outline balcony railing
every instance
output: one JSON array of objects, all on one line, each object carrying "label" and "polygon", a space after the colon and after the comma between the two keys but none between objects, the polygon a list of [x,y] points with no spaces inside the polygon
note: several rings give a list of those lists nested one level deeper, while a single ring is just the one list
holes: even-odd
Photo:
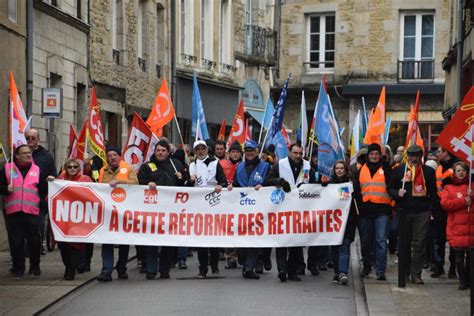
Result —
[{"label": "balcony railing", "polygon": [[140,70],[144,72],[146,72],[146,59],[139,57],[138,58],[138,65]]},{"label": "balcony railing", "polygon": [[397,76],[398,80],[434,80],[434,59],[428,60],[398,60],[397,72]]},{"label": "balcony railing", "polygon": [[259,59],[268,59],[273,60],[276,58],[277,44],[277,32],[260,27],[252,25],[245,25],[245,53],[247,56]]}]

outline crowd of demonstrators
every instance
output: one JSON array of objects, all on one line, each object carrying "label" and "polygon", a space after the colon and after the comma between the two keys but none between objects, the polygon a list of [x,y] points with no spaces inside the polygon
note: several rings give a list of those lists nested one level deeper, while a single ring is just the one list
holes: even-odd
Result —
[{"label": "crowd of demonstrators", "polygon": [[[276,186],[289,193],[292,186],[314,184],[353,183],[354,190],[346,227],[341,246],[308,246],[306,265],[303,247],[281,247],[276,249],[277,274],[281,282],[300,281],[307,268],[314,277],[331,268],[335,271],[333,281],[346,286],[349,281],[350,246],[358,229],[360,236],[363,266],[360,276],[368,278],[374,266],[377,281],[386,281],[387,254],[403,253],[408,260],[406,276],[413,284],[423,284],[422,270],[431,268],[431,277],[436,278],[444,274],[444,265],[446,240],[451,248],[449,256],[450,265],[448,276],[452,278],[459,277],[461,291],[470,286],[467,270],[469,259],[466,249],[474,244],[474,230],[469,229],[474,222],[470,215],[472,189],[468,188],[469,178],[466,164],[459,162],[443,148],[423,154],[423,148],[416,146],[399,146],[393,156],[389,147],[371,144],[360,149],[352,165],[343,160],[335,162],[330,178],[318,173],[317,148],[308,153],[308,160],[303,155],[303,147],[296,143],[289,146],[289,157],[280,160],[276,159],[273,146],[261,149],[255,141],[247,141],[242,145],[235,141],[227,147],[226,141],[199,140],[194,143],[191,151],[185,146],[178,149],[165,138],[160,139],[149,161],[142,164],[137,173],[121,157],[121,150],[114,146],[106,146],[106,164],[96,156],[83,162],[73,159],[66,160],[58,177],[53,158],[40,144],[38,131],[31,129],[26,135],[28,144],[16,148],[13,161],[0,171],[0,192],[5,198],[5,216],[12,258],[12,274],[20,280],[25,272],[25,256],[28,251],[31,275],[40,275],[41,234],[43,218],[47,211],[47,180],[62,179],[71,181],[108,183],[112,187],[125,184],[142,184],[155,191],[158,186],[213,188],[217,193],[237,187],[252,187],[257,191],[263,186]],[[242,276],[247,279],[259,279],[263,271],[272,269],[271,248],[197,248],[199,266],[198,279],[208,278],[209,266],[212,276],[219,275],[219,256],[225,256],[225,269],[234,269],[242,265]],[[177,263],[179,269],[187,269],[186,260],[192,252],[188,247],[150,246],[136,246],[138,260],[147,279],[170,277],[170,268]],[[60,242],[59,247],[65,268],[64,279],[73,281],[76,272],[90,271],[93,244]],[[102,271],[96,280],[104,282],[111,281],[114,267],[114,245],[104,244],[102,248]],[[118,260],[115,265],[119,279],[128,279],[127,266],[130,245],[118,245]],[[406,240],[405,247],[399,243],[399,225],[402,218],[404,223]]]}]

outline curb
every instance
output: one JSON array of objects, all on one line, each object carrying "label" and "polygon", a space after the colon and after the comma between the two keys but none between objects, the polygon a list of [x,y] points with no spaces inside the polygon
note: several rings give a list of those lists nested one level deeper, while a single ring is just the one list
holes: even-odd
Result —
[{"label": "curb", "polygon": [[354,295],[356,310],[356,314],[359,316],[365,316],[369,315],[367,299],[364,282],[360,277],[360,257],[361,259],[360,250],[360,244],[358,236],[351,245],[351,257],[350,255]]}]

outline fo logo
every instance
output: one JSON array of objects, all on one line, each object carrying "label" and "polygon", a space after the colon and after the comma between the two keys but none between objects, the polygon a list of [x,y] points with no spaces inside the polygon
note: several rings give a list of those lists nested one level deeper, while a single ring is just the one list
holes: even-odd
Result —
[{"label": "fo logo", "polygon": [[90,188],[71,185],[64,187],[58,192],[50,198],[50,206],[52,209],[52,222],[58,229],[63,236],[68,237],[87,237],[103,225],[104,211],[104,201]]},{"label": "fo logo", "polygon": [[153,190],[145,189],[144,192],[144,203],[147,204],[157,204],[158,202],[158,192],[157,190]]},{"label": "fo logo", "polygon": [[272,203],[278,205],[282,203],[283,203],[284,199],[285,199],[285,195],[282,189],[276,189],[271,193],[270,198]]},{"label": "fo logo", "polygon": [[122,188],[114,188],[111,192],[111,196],[112,200],[119,203],[124,201],[126,198],[126,191]]}]

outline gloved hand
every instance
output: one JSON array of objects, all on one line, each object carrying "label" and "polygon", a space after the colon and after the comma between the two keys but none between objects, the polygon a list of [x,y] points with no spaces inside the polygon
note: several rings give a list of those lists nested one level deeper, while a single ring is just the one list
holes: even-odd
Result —
[{"label": "gloved hand", "polygon": [[321,180],[321,184],[323,187],[327,186],[329,182],[329,178],[325,176],[322,176]]},{"label": "gloved hand", "polygon": [[281,178],[279,182],[279,186],[282,187],[284,192],[289,193],[291,190],[290,184],[285,179]]}]

